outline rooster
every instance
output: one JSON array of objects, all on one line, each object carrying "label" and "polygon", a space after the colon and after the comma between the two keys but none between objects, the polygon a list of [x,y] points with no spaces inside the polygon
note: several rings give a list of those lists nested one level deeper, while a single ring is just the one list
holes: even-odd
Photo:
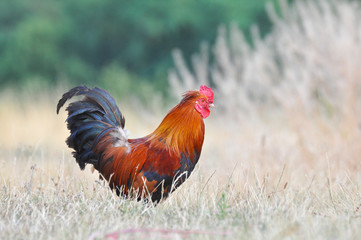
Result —
[{"label": "rooster", "polygon": [[171,109],[153,133],[137,139],[128,139],[128,132],[125,128],[125,118],[119,110],[112,96],[104,90],[96,87],[92,89],[85,86],[78,86],[64,93],[57,106],[57,114],[67,100],[75,96],[84,96],[81,100],[71,102],[66,109],[68,113],[67,124],[70,134],[66,141],[67,145],[74,150],[73,155],[82,170],[84,169],[86,164],[91,164],[99,172],[100,177],[108,181],[111,189],[115,189],[117,195],[134,197],[138,199],[150,199],[156,203],[165,198],[185,181],[189,176],[197,163],[200,156],[204,139],[205,129],[203,120],[209,116],[211,107],[213,107],[214,94],[210,87],[202,85],[199,90],[185,92],[180,103]]}]

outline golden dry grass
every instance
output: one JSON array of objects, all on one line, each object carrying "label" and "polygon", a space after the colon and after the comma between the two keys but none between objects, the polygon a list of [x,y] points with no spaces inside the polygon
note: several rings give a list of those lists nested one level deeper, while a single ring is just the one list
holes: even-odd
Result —
[{"label": "golden dry grass", "polygon": [[[239,124],[224,122],[219,109],[215,109],[206,121],[206,137],[203,152],[198,166],[190,179],[168,199],[156,207],[126,199],[121,199],[110,192],[105,183],[98,181],[98,176],[88,168],[80,171],[64,142],[67,135],[64,111],[59,116],[54,113],[58,92],[47,96],[38,96],[23,102],[14,101],[15,95],[2,95],[0,119],[4,136],[13,136],[14,140],[7,141],[3,137],[0,152],[0,239],[7,239],[160,239],[289,239],[355,239],[360,233],[361,202],[360,179],[360,131],[351,125],[347,131],[326,119],[315,118],[310,121],[303,121],[296,115],[291,119],[281,114],[263,119],[246,119]],[[138,112],[130,111],[126,113],[127,126],[131,132],[137,129],[137,134],[148,133],[155,128],[157,123],[147,123]],[[160,122],[162,116],[149,116],[156,122]]]}]

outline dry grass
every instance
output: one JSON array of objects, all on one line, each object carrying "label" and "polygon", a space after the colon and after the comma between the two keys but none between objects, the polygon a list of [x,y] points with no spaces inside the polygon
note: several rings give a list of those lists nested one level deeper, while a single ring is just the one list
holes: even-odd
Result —
[{"label": "dry grass", "polygon": [[[103,182],[99,182],[96,174],[92,174],[89,168],[81,172],[64,143],[64,137],[67,133],[63,122],[65,115],[55,116],[54,106],[48,106],[41,106],[41,113],[34,111],[38,116],[28,116],[28,121],[21,121],[26,129],[38,125],[47,129],[49,119],[60,122],[57,128],[40,130],[41,134],[29,135],[12,146],[2,147],[0,155],[0,239],[7,239],[206,239],[338,239],[354,239],[360,234],[361,200],[359,162],[354,160],[357,156],[338,155],[333,157],[327,147],[314,146],[316,152],[309,152],[296,134],[290,130],[289,126],[279,126],[270,122],[261,130],[258,122],[244,124],[248,127],[235,128],[242,131],[242,135],[232,140],[233,133],[222,127],[216,118],[211,116],[206,122],[207,131],[204,149],[199,165],[190,179],[164,202],[156,207],[126,199],[120,199],[109,191]],[[23,128],[12,128],[12,134],[19,136]],[[138,131],[148,132],[152,129],[140,124]],[[17,109],[19,105],[8,102],[6,109]],[[36,139],[41,137],[42,141],[36,145],[26,139]],[[127,119],[134,119],[137,115],[128,112]],[[22,116],[24,112],[12,112],[16,118]],[[339,147],[345,150],[354,148],[346,144]],[[41,105],[28,101],[28,105]],[[316,135],[318,139],[324,135]]]},{"label": "dry grass", "polygon": [[[217,107],[206,121],[206,136],[201,159],[190,179],[164,202],[156,207],[115,196],[88,168],[80,171],[64,142],[68,133],[64,124],[65,114],[55,115],[56,101],[65,89],[60,88],[51,93],[18,97],[20,93],[2,91],[0,99],[0,208],[0,239],[252,239],[357,239],[361,232],[361,165],[360,96],[360,54],[361,50],[360,7],[349,1],[296,1],[295,8],[283,3],[283,20],[270,13],[275,22],[275,30],[264,40],[259,39],[254,29],[256,44],[253,49],[243,41],[242,33],[234,26],[229,34],[223,29],[213,50],[215,63],[209,64],[206,48],[194,60],[194,74],[183,64],[180,55],[176,53],[177,71],[171,74],[172,87],[178,98],[182,91],[195,88],[211,79],[216,91],[215,103]],[[165,113],[151,114],[120,105],[132,137],[142,136],[155,128]]]},{"label": "dry grass", "polygon": [[306,180],[303,175],[295,174],[294,168],[311,176],[326,175],[327,170],[333,176],[345,173],[358,176],[361,166],[357,160],[361,153],[361,133],[360,129],[361,115],[361,72],[359,67],[361,63],[361,10],[359,2],[340,0],[327,0],[311,1],[295,1],[294,6],[290,6],[284,1],[280,1],[282,8],[282,18],[278,17],[271,6],[268,6],[270,16],[274,23],[274,30],[264,39],[260,39],[256,26],[252,28],[254,46],[250,46],[244,39],[242,32],[235,26],[231,26],[228,32],[225,27],[220,27],[218,39],[212,49],[213,56],[209,57],[208,46],[203,46],[200,53],[192,57],[192,71],[187,67],[179,51],[174,52],[176,69],[170,72],[170,82],[175,93],[194,88],[201,84],[212,84],[216,90],[215,102],[218,107],[213,115],[218,135],[223,137],[221,141],[217,141],[212,148],[213,152],[218,152],[220,159],[241,163],[267,173],[271,169],[278,169],[286,165],[285,175],[296,179],[302,185]]},{"label": "dry grass", "polygon": [[[162,239],[281,239],[285,238],[300,239],[355,239],[360,233],[361,226],[359,209],[361,203],[360,176],[347,166],[337,169],[336,162],[329,162],[329,166],[320,166],[315,169],[303,167],[301,162],[284,161],[283,166],[277,158],[283,155],[277,151],[283,147],[262,149],[255,147],[251,137],[245,136],[249,141],[242,149],[247,156],[238,156],[241,160],[233,171],[231,164],[216,154],[220,149],[213,151],[214,143],[208,139],[218,138],[212,131],[208,131],[206,144],[200,165],[190,179],[168,199],[156,207],[126,199],[119,199],[87,168],[84,172],[80,171],[65,146],[60,150],[49,150],[41,155],[43,147],[27,152],[12,152],[6,156],[1,155],[0,224],[0,239]],[[206,128],[211,129],[217,127],[211,123]],[[284,148],[291,148],[286,143]]]}]

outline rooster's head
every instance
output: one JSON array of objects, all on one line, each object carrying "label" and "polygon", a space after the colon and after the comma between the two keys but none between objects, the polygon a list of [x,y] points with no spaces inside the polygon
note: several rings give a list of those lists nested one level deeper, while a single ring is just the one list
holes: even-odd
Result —
[{"label": "rooster's head", "polygon": [[209,116],[211,107],[214,107],[213,100],[214,102],[214,94],[211,88],[208,87],[204,85],[201,85],[199,92],[200,94],[199,98],[195,101],[195,109],[200,113],[203,118],[207,118]]}]

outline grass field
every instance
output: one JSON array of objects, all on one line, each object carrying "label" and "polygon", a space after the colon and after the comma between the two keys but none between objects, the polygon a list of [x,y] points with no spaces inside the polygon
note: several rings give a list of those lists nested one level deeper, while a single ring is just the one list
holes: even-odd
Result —
[{"label": "grass field", "polygon": [[[64,121],[66,117],[64,111],[56,116],[55,106],[62,93],[69,88],[59,87],[51,91],[28,92],[0,91],[0,239],[313,239],[359,239],[361,235],[361,76],[360,66],[361,46],[361,8],[359,2],[343,0],[295,1],[294,7],[281,0],[281,11],[284,17],[280,18],[270,9],[270,15],[274,23],[274,30],[264,39],[259,38],[256,27],[252,29],[255,44],[252,48],[244,40],[242,33],[233,25],[229,30],[221,28],[215,45],[210,49],[205,48],[192,59],[193,69],[189,70],[178,52],[174,52],[176,69],[170,72],[171,88],[179,100],[182,91],[197,88],[211,78],[215,91],[215,108],[206,120],[206,136],[200,161],[191,177],[165,201],[156,206],[119,198],[88,168],[81,172],[64,141],[68,134]],[[126,127],[131,133],[130,137],[138,137],[150,133],[160,122],[166,111],[157,105],[158,97],[149,109],[122,102],[118,105],[126,118]]]},{"label": "grass field", "polygon": [[[55,115],[56,98],[47,96],[29,97],[27,101],[17,102],[12,94],[2,94],[0,112],[1,131],[0,166],[0,239],[357,239],[361,232],[360,148],[361,138],[360,130],[347,134],[330,122],[315,119],[311,122],[291,121],[283,116],[262,122],[249,119],[238,125],[225,125],[216,108],[210,118],[206,120],[206,137],[203,152],[199,164],[189,180],[165,201],[155,207],[128,199],[120,199],[108,189],[105,183],[98,180],[98,176],[87,167],[84,171],[80,171],[64,142],[68,133],[64,124],[65,114]],[[137,130],[132,136],[150,132],[163,116],[151,116],[152,122],[142,124],[142,118],[129,108],[124,110],[129,131]]]}]

